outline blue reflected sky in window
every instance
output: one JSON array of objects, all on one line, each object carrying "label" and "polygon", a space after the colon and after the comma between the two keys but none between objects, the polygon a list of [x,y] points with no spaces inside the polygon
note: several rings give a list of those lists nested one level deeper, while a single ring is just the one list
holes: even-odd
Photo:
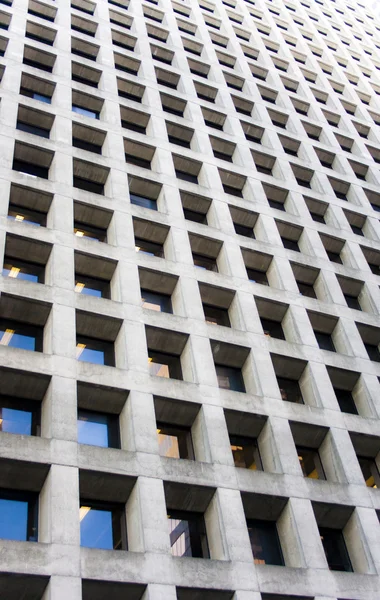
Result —
[{"label": "blue reflected sky in window", "polygon": [[72,107],[72,111],[74,112],[88,117],[91,118],[97,119],[98,117],[97,113],[81,107],[79,106],[73,105]]},{"label": "blue reflected sky in window", "polygon": [[78,442],[84,444],[106,447],[109,445],[108,438],[108,433],[107,416],[101,416],[97,417],[95,414],[94,420],[89,420],[83,416],[78,416]]},{"label": "blue reflected sky in window", "polygon": [[27,540],[27,526],[28,506],[28,502],[0,499],[0,538],[5,539],[23,541]]},{"label": "blue reflected sky in window", "polygon": [[[17,275],[17,279],[25,280],[34,282],[38,282],[38,276],[30,273],[25,273],[20,270],[18,274]],[[3,276],[7,276],[8,277],[11,271],[10,269],[4,268],[2,272]]]},{"label": "blue reflected sky in window", "polygon": [[32,423],[32,413],[27,411],[13,409],[7,408],[2,408],[0,411],[1,423],[0,427],[2,432],[14,433],[18,434],[31,435]]},{"label": "blue reflected sky in window", "polygon": [[81,291],[82,295],[83,294],[89,295],[97,297],[102,297],[102,293],[101,290],[94,289],[90,287],[86,287],[88,286],[86,284]]},{"label": "blue reflected sky in window", "polygon": [[[27,224],[30,224],[35,225],[39,227],[41,226],[41,224],[35,221],[29,220],[26,218],[20,219],[16,216],[12,214],[8,214],[7,217],[9,219],[13,221],[20,222]],[[20,215],[22,214],[20,213],[19,213]]]},{"label": "blue reflected sky in window", "polygon": [[[0,329],[0,345],[6,345],[12,347],[34,351],[35,349],[35,341],[36,341],[34,337],[16,333],[12,334],[8,332],[14,330],[5,331]],[[9,340],[6,344],[2,339],[6,336],[7,340],[9,335]]]},{"label": "blue reflected sky in window", "polygon": [[[95,350],[88,348],[84,348],[82,352],[78,355],[77,359],[80,361],[90,362],[91,363],[104,365],[105,361],[104,352],[100,350]],[[77,346],[77,350],[78,352],[78,348]]]},{"label": "blue reflected sky in window", "polygon": [[33,93],[33,98],[37,100],[41,101],[45,103],[51,104],[51,98],[47,96],[36,93]]},{"label": "blue reflected sky in window", "polygon": [[[81,520],[80,524],[81,542],[81,546],[92,548],[105,549],[113,549],[112,516],[112,511],[102,510],[90,509]],[[81,511],[86,511],[82,507]]]}]

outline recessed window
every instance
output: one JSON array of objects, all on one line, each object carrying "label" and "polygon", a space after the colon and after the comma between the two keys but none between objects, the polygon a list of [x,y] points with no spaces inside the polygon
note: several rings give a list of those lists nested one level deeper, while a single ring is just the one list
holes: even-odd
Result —
[{"label": "recessed window", "polygon": [[279,339],[285,340],[285,338],[282,326],[280,322],[265,318],[260,318],[264,333],[268,337],[273,337]]},{"label": "recessed window", "polygon": [[142,289],[141,292],[142,302],[143,307],[148,309],[157,311],[161,312],[172,313],[172,309],[171,298],[169,295],[157,293]]},{"label": "recessed window", "polygon": [[366,483],[367,487],[376,488],[380,488],[380,474],[376,462],[374,458],[364,457],[358,456],[358,461],[364,478]]},{"label": "recessed window", "polygon": [[119,430],[118,417],[115,415],[84,410],[78,410],[78,443],[103,447],[120,448]]},{"label": "recessed window", "polygon": [[40,431],[40,403],[32,401],[10,397],[0,395],[0,431],[8,433],[27,435],[39,435]]},{"label": "recessed window", "polygon": [[231,327],[230,318],[229,320],[228,310],[214,306],[203,304],[203,308],[206,322],[211,324],[220,325],[227,327]]},{"label": "recessed window", "polygon": [[77,361],[89,362],[95,364],[102,365],[115,366],[114,343],[78,335],[77,337],[76,354]]},{"label": "recessed window", "polygon": [[40,226],[46,226],[46,213],[35,210],[32,210],[22,206],[17,205],[13,203],[9,203],[8,212],[8,218],[17,222],[22,223],[30,224]]},{"label": "recessed window", "polygon": [[5,255],[2,275],[6,277],[15,278],[28,281],[43,283],[44,281],[44,267],[40,264],[19,260]]},{"label": "recessed window", "polygon": [[262,463],[258,446],[257,439],[243,436],[230,435],[230,443],[235,467],[245,468],[252,470],[258,470],[262,471],[263,469]]},{"label": "recessed window", "polygon": [[191,431],[189,427],[185,427],[175,426],[157,422],[157,431],[159,447],[159,452],[160,456],[172,458],[178,458],[194,460],[194,453],[191,435]]},{"label": "recessed window", "polygon": [[215,366],[217,376],[218,384],[220,388],[234,391],[245,392],[245,387],[241,369],[222,365],[215,365]]},{"label": "recessed window", "polygon": [[80,106],[72,104],[72,111],[78,114],[94,119],[99,119],[100,117],[100,113],[96,111],[90,110]]},{"label": "recessed window", "polygon": [[206,256],[199,254],[194,253],[192,254],[193,258],[193,261],[195,266],[202,269],[211,271],[218,272],[218,269],[217,264],[215,259],[208,256]]},{"label": "recessed window", "polygon": [[75,292],[83,294],[97,297],[110,298],[110,286],[109,281],[102,279],[84,276],[80,274],[75,274]]},{"label": "recessed window", "polygon": [[329,528],[320,527],[319,530],[322,543],[325,553],[329,569],[335,571],[340,571],[351,572],[353,571],[343,534],[341,530]]},{"label": "recessed window", "polygon": [[164,252],[163,245],[153,242],[139,238],[135,237],[135,251],[149,256],[164,257]]},{"label": "recessed window", "polygon": [[160,377],[177,379],[182,380],[182,373],[181,364],[179,356],[174,355],[167,353],[155,351],[148,349],[149,374]]},{"label": "recessed window", "polygon": [[157,211],[158,209],[156,200],[131,193],[130,196],[130,200],[132,204],[153,210]]},{"label": "recessed window", "polygon": [[31,325],[29,325],[16,321],[0,319],[0,345],[32,351],[37,351],[42,352],[43,340],[43,328]]},{"label": "recessed window", "polygon": [[279,387],[282,400],[295,403],[302,404],[304,403],[300,387],[298,381],[282,377],[277,377],[277,382]]},{"label": "recessed window", "polygon": [[247,526],[255,564],[284,565],[284,561],[280,543],[275,522],[251,519],[247,519]]},{"label": "recessed window", "polygon": [[314,479],[326,480],[325,475],[319,455],[318,451],[314,449],[297,446],[296,448],[300,464],[304,477]]},{"label": "recessed window", "polygon": [[73,230],[75,235],[79,237],[84,237],[96,241],[107,242],[107,233],[105,229],[92,226],[78,221],[74,221],[74,228]]},{"label": "recessed window", "polygon": [[267,286],[269,285],[269,283],[265,272],[250,268],[247,268],[247,273],[249,280],[255,283],[258,283]]},{"label": "recessed window", "polygon": [[350,391],[337,388],[334,387],[334,391],[341,411],[345,413],[357,415],[358,413],[354,399]]},{"label": "recessed window", "polygon": [[0,490],[0,512],[1,516],[0,523],[0,538],[9,540],[38,542],[38,494],[27,492]]},{"label": "recessed window", "polygon": [[204,518],[202,514],[188,511],[168,510],[168,521],[171,550],[172,556],[182,557],[184,556],[202,558],[209,558],[209,552]]},{"label": "recessed window", "polygon": [[81,500],[79,511],[80,525],[80,543],[83,547],[113,550],[117,550],[126,549],[126,527],[124,506],[122,505]]}]

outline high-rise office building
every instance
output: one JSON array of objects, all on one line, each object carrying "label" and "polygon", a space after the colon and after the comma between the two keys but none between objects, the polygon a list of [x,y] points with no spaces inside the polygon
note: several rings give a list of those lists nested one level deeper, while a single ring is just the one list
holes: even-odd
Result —
[{"label": "high-rise office building", "polygon": [[378,600],[380,596],[380,292],[380,20],[375,7],[347,0],[32,0],[0,0],[0,123],[0,219],[2,270],[0,284],[0,599],[8,600]]}]

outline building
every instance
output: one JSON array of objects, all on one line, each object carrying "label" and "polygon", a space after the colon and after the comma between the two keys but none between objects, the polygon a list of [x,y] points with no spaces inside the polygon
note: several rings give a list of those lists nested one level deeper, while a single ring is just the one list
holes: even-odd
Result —
[{"label": "building", "polygon": [[12,600],[380,600],[380,322],[380,21],[378,12],[351,0],[96,0],[1,0],[0,71],[1,160],[0,234],[3,269],[0,284],[0,535],[1,541],[0,598]]}]

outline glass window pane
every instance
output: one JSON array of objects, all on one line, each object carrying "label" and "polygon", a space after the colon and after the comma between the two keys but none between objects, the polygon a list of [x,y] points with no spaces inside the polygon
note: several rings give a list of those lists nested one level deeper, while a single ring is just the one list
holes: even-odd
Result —
[{"label": "glass window pane", "polygon": [[157,430],[158,435],[159,451],[160,456],[175,458],[180,458],[179,448],[178,437],[171,435],[161,433],[160,429]]},{"label": "glass window pane", "polygon": [[192,556],[191,543],[190,536],[189,525],[188,521],[168,518],[169,531],[170,537],[171,551],[173,556]]},{"label": "glass window pane", "polygon": [[1,418],[0,419],[0,430],[4,432],[20,434],[27,435],[31,435],[32,423],[32,413],[27,411],[13,409],[7,408],[2,408],[0,411]]},{"label": "glass window pane", "polygon": [[104,510],[99,510],[84,506],[81,506],[80,511],[80,522],[81,546],[92,548],[107,549],[113,549],[112,511]]},{"label": "glass window pane", "polygon": [[90,363],[105,365],[105,360],[104,351],[92,349],[90,348],[86,348],[84,344],[77,344],[77,358],[79,361],[92,362]]},{"label": "glass window pane", "polygon": [[94,445],[104,447],[108,447],[109,445],[108,419],[106,415],[99,415],[87,413],[78,413],[78,442],[83,444]]},{"label": "glass window pane", "polygon": [[14,500],[0,499],[0,538],[5,539],[23,541],[27,540],[27,529],[28,503],[25,501],[18,501]]},{"label": "glass window pane", "polygon": [[12,347],[34,351],[35,349],[35,338],[33,337],[17,333],[11,329],[0,330],[0,345],[4,345]]}]

